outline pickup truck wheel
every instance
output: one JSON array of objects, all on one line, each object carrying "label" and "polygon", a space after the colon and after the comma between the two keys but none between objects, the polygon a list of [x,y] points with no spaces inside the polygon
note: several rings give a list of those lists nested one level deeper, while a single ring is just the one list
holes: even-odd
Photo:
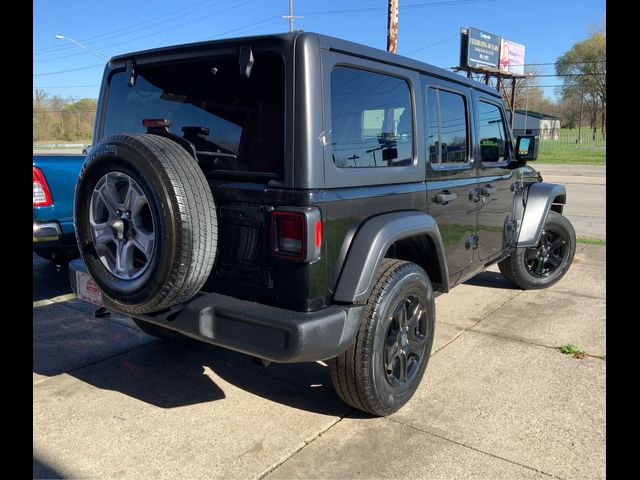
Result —
[{"label": "pickup truck wheel", "polygon": [[92,149],[81,170],[75,194],[75,212],[76,236],[83,260],[89,272],[101,290],[106,306],[132,315],[157,311],[188,300],[198,292],[210,273],[216,252],[217,240],[217,218],[211,191],[203,173],[184,148],[167,138],[148,134],[124,134],[108,137]]},{"label": "pickup truck wheel", "polygon": [[567,272],[572,262],[576,248],[576,241],[575,232],[571,223],[566,217],[554,211],[550,211],[544,226],[540,241],[535,247],[525,247],[519,248],[509,257],[498,263],[499,268],[507,280],[517,287],[525,290],[530,289],[540,289],[548,287],[558,282]]},{"label": "pickup truck wheel", "polygon": [[414,394],[424,374],[432,347],[435,321],[435,306],[431,282],[422,268],[414,263],[392,259],[385,259],[379,271],[376,283],[365,308],[355,342],[346,352],[330,361],[332,380],[337,393],[344,402],[360,410],[379,416],[390,415],[402,407]]},{"label": "pickup truck wheel", "polygon": [[151,323],[140,320],[132,317],[133,322],[144,332],[159,339],[167,341],[178,341],[182,342],[185,341],[190,340],[190,338],[176,331],[161,327]]}]

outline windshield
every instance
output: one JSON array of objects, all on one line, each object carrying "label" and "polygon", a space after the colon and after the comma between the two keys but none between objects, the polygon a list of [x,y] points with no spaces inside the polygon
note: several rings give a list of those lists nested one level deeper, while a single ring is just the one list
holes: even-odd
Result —
[{"label": "windshield", "polygon": [[206,172],[259,172],[281,177],[284,151],[284,64],[282,58],[274,54],[257,54],[249,79],[241,78],[237,56],[221,58],[211,58],[138,67],[135,85],[128,88],[124,70],[111,75],[102,133],[103,137],[121,133],[146,133],[143,119],[164,119],[169,121],[168,131],[191,142],[197,152],[199,163]]}]

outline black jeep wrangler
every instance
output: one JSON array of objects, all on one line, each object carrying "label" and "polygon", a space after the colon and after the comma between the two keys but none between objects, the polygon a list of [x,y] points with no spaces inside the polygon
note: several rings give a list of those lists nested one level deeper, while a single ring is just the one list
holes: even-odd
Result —
[{"label": "black jeep wrangler", "polygon": [[434,338],[435,297],[497,262],[504,276],[520,289],[544,288],[557,282],[567,272],[575,253],[575,232],[562,212],[566,199],[565,187],[546,183],[525,162],[537,158],[537,137],[512,137],[500,95],[492,88],[432,66],[383,51],[318,34],[297,32],[162,48],[114,57],[105,68],[94,131],[94,145],[81,171],[75,192],[75,226],[82,260],[71,263],[70,278],[78,297],[130,315],[143,330],[162,338],[190,337],[275,362],[329,361],[336,392],[348,404],[376,415],[390,415],[410,399],[425,372]]}]

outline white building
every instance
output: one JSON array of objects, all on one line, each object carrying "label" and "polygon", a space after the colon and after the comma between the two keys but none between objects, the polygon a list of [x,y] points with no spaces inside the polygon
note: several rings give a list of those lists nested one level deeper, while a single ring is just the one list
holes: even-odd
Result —
[{"label": "white building", "polygon": [[513,131],[514,136],[523,135],[535,135],[540,137],[540,139],[551,140],[558,140],[560,128],[560,118],[550,115],[533,111],[515,110],[515,121]]}]

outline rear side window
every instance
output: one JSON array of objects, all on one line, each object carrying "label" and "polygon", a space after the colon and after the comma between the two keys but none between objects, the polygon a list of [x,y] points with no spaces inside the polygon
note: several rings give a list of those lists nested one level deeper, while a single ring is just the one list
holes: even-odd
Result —
[{"label": "rear side window", "polygon": [[478,104],[478,110],[479,126],[478,130],[481,152],[481,160],[484,162],[503,162],[508,154],[508,147],[509,143],[504,120],[500,108],[496,105],[481,101]]},{"label": "rear side window", "polygon": [[331,74],[331,131],[333,159],[336,166],[344,168],[383,167],[411,165],[413,156],[413,119],[409,86],[407,82],[398,78],[362,70],[344,67],[336,67]]},{"label": "rear side window", "polygon": [[428,88],[427,102],[428,106],[428,130],[427,139],[428,157],[431,164],[458,164],[468,162],[468,128],[466,99],[463,95],[434,88]]},{"label": "rear side window", "polygon": [[182,137],[194,144],[200,164],[205,171],[258,173],[282,175],[284,150],[284,62],[279,55],[257,53],[249,80],[239,77],[238,56],[200,59],[138,67],[135,85],[128,88],[125,71],[115,73],[110,79],[103,128],[103,137],[119,133],[146,133],[143,119],[167,119],[170,123],[169,132]]}]

